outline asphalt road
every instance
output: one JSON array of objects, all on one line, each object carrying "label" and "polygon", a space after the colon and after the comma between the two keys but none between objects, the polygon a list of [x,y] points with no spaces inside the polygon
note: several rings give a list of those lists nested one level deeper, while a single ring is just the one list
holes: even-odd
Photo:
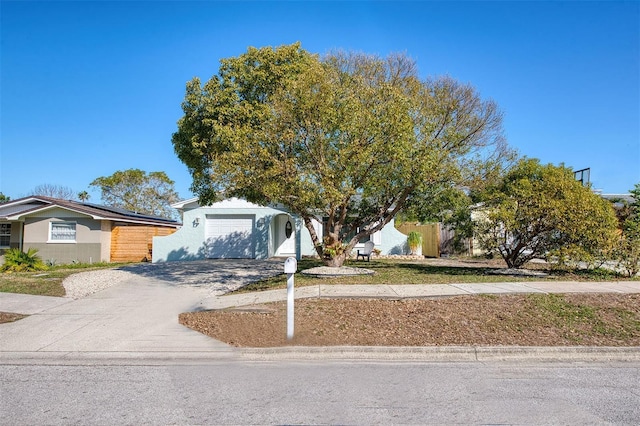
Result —
[{"label": "asphalt road", "polygon": [[574,424],[640,424],[640,363],[561,363],[539,362],[410,363],[388,362],[261,362],[217,361],[205,362],[181,360],[177,362],[159,362],[154,365],[136,365],[130,361],[104,363],[99,361],[84,365],[64,365],[50,361],[39,365],[0,365],[0,425],[65,424],[118,425],[133,424]]}]

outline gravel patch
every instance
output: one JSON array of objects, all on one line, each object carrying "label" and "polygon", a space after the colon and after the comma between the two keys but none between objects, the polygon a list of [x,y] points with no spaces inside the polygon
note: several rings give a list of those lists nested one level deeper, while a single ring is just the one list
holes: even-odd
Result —
[{"label": "gravel patch", "polygon": [[127,280],[131,279],[135,277],[133,273],[121,270],[113,269],[102,269],[77,273],[69,276],[62,283],[66,292],[66,297],[75,299],[79,299],[108,288]]},{"label": "gravel patch", "polygon": [[223,295],[255,281],[284,273],[282,262],[276,261],[219,259],[221,260],[211,260],[157,263],[145,263],[123,266],[116,269],[106,269],[83,272],[71,275],[62,282],[66,292],[66,297],[77,299],[82,298],[120,283],[138,277],[148,278],[172,286],[203,288],[209,291],[209,297]]},{"label": "gravel patch", "polygon": [[341,267],[332,267],[322,266],[308,269],[301,271],[302,274],[307,275],[318,277],[334,277],[345,276],[368,275],[373,275],[375,271],[368,269],[343,266]]}]

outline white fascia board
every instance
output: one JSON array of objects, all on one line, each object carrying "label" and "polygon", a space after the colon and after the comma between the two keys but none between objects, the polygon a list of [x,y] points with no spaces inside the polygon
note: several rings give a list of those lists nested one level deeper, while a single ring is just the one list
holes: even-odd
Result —
[{"label": "white fascia board", "polygon": [[51,201],[45,200],[37,196],[28,196],[30,197],[21,198],[13,200],[12,200],[2,203],[2,206],[7,206],[11,205],[28,203],[34,201],[49,202]]},{"label": "white fascia board", "polygon": [[183,209],[186,205],[195,203],[199,205],[199,199],[198,197],[194,197],[189,199],[184,200],[171,204],[171,207],[177,209]]},{"label": "white fascia board", "polygon": [[4,208],[22,205],[23,204],[28,204],[34,202],[32,201],[36,201],[49,204],[51,202],[50,201],[39,198],[34,196],[34,197],[23,198],[11,201],[5,202],[0,204],[0,210]]}]

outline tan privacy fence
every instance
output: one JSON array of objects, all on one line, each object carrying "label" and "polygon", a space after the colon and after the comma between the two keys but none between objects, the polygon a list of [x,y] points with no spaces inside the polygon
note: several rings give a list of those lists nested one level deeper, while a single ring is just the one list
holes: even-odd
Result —
[{"label": "tan privacy fence", "polygon": [[422,236],[422,255],[428,257],[440,257],[440,223],[435,223],[423,224],[421,225],[409,223],[404,223],[396,227],[398,230],[406,235],[414,231],[420,233]]},{"label": "tan privacy fence", "polygon": [[469,255],[477,255],[483,253],[475,245],[473,239],[462,239],[456,248],[454,242],[456,234],[454,229],[441,223],[429,223],[425,224],[409,223],[404,223],[397,226],[398,230],[406,235],[413,231],[419,232],[423,238],[422,254],[427,257],[438,257],[456,254]]},{"label": "tan privacy fence", "polygon": [[169,235],[176,231],[176,228],[148,226],[141,225],[137,226],[114,226],[111,235],[111,262],[137,262],[145,260],[151,261],[152,240],[154,236],[164,236]]}]

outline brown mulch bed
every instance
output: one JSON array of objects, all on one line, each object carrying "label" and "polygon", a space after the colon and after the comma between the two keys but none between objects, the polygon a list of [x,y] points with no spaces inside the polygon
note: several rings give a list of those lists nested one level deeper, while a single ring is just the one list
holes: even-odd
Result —
[{"label": "brown mulch bed", "polygon": [[232,310],[185,313],[180,315],[180,323],[188,327],[234,346],[243,347],[273,347],[289,345],[310,346],[404,346],[477,345],[558,346],[586,345],[591,346],[640,346],[640,294],[568,294],[564,295],[533,295],[463,296],[439,299],[373,300],[355,299],[303,299],[295,301],[295,335],[292,341],[286,341],[286,301]]},{"label": "brown mulch bed", "polygon": [[25,317],[27,316],[25,315],[18,314],[12,313],[0,312],[0,324],[5,323],[16,321]]}]

